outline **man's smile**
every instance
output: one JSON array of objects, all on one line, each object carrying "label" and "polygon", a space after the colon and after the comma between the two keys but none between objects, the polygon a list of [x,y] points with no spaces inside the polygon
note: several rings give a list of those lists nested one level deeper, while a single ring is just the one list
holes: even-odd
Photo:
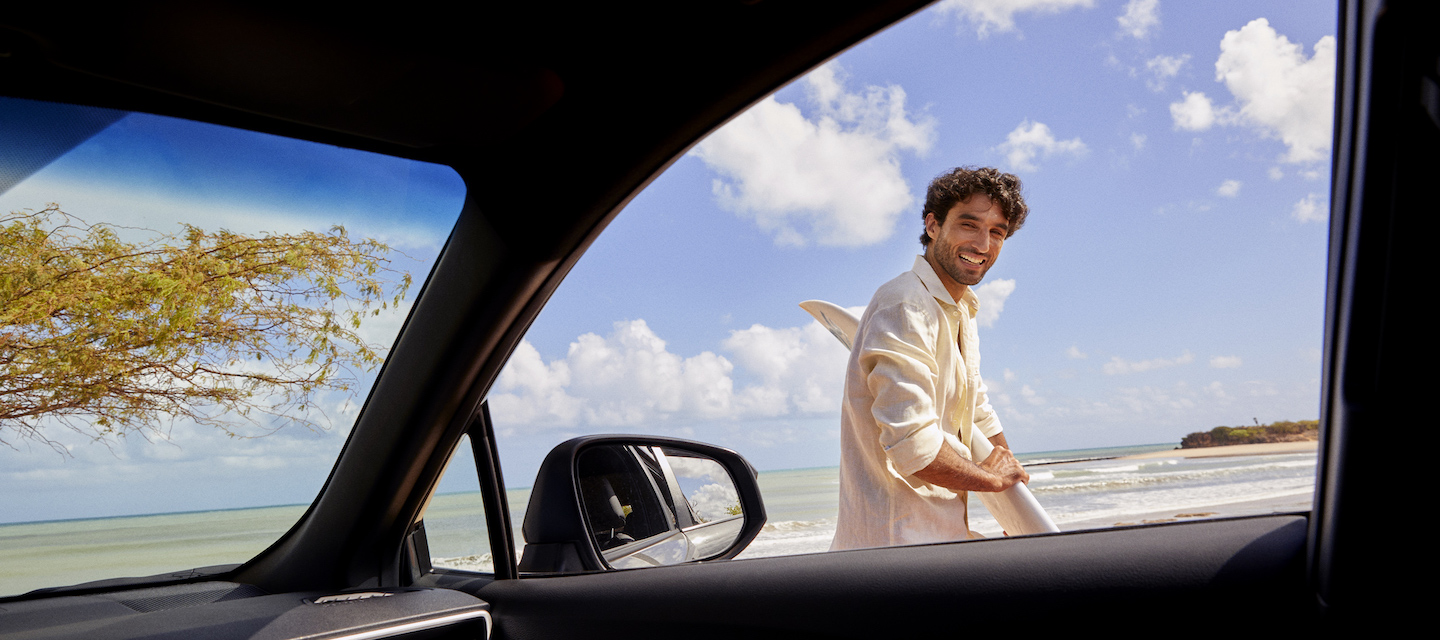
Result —
[{"label": "man's smile", "polygon": [[968,263],[976,266],[982,265],[986,262],[986,258],[982,257],[972,257],[963,253],[957,253],[958,257]]}]

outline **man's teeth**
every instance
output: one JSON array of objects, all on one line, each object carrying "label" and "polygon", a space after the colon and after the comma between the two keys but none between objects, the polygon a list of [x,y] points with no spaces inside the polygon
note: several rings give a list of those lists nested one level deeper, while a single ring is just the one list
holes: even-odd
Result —
[{"label": "man's teeth", "polygon": [[964,255],[960,255],[959,257],[964,260],[970,263],[977,265],[983,264],[983,259],[981,260],[974,259]]}]

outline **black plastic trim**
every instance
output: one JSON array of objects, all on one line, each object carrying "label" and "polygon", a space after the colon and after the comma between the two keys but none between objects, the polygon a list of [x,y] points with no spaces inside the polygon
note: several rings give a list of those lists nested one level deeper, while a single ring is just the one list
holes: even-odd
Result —
[{"label": "black plastic trim", "polygon": [[492,421],[487,402],[481,404],[479,414],[472,424],[469,434],[478,474],[485,511],[495,578],[502,580],[517,577],[514,537],[509,508]]}]

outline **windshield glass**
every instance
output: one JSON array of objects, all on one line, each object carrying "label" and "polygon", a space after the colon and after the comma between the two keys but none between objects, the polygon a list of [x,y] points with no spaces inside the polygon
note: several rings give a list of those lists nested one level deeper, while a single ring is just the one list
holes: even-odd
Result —
[{"label": "windshield glass", "polygon": [[417,294],[461,209],[465,192],[462,180],[448,167],[149,114],[0,98],[0,418],[0,596],[106,578],[149,575],[248,560],[291,527],[322,485]]}]

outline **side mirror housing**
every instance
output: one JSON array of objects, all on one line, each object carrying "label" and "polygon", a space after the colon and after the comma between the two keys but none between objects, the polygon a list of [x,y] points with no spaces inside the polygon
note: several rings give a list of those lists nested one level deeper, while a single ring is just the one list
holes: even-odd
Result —
[{"label": "side mirror housing", "polygon": [[735,558],[756,537],[767,520],[754,469],[742,456],[728,449],[680,439],[630,435],[582,436],[556,446],[543,461],[532,490],[522,530],[526,544],[518,567],[522,573],[566,573],[610,570]]}]

